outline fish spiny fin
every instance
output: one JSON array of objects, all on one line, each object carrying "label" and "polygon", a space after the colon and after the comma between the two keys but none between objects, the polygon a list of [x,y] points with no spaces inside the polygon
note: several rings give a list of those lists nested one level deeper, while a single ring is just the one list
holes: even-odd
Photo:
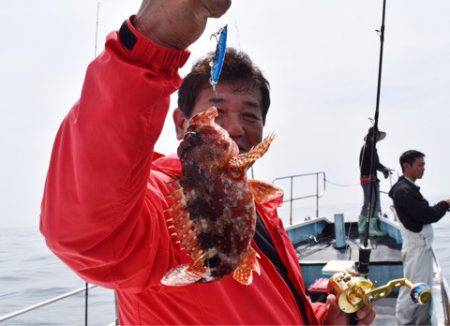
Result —
[{"label": "fish spiny fin", "polygon": [[254,197],[256,203],[258,204],[262,204],[267,202],[275,198],[281,197],[283,195],[283,191],[280,189],[273,186],[273,185],[256,180],[249,180],[249,184],[250,190]]},{"label": "fish spiny fin", "polygon": [[184,188],[180,187],[178,188],[167,195],[166,194],[166,198],[168,198],[172,200],[179,201],[185,201],[184,192],[183,194],[183,189]]},{"label": "fish spiny fin", "polygon": [[196,254],[200,249],[198,244],[196,240],[196,227],[193,221],[189,220],[189,213],[185,210],[180,211],[175,211],[172,217],[173,222],[176,232],[176,236],[181,242],[180,248],[184,249],[191,253],[191,257],[194,261],[197,257]]},{"label": "fish spiny fin", "polygon": [[240,283],[244,285],[250,285],[253,280],[253,274],[254,270],[259,276],[261,273],[260,266],[258,260],[260,257],[254,249],[250,247],[246,253],[240,265],[236,269],[233,274],[233,278]]},{"label": "fish spiny fin", "polygon": [[175,213],[184,211],[186,207],[185,203],[182,201],[177,201],[171,206],[170,206],[164,210],[164,213]]},{"label": "fish spiny fin", "polygon": [[173,178],[175,179],[167,182],[165,182],[165,185],[170,188],[175,188],[177,189],[181,187],[180,184],[180,180],[179,182],[180,177],[177,176]]},{"label": "fish spiny fin", "polygon": [[185,250],[192,253],[198,251],[198,245],[195,240],[196,240],[195,226],[189,217],[189,213],[186,207],[186,202],[182,186],[178,186],[179,187],[165,197],[173,204],[170,207],[164,210],[166,217],[166,224],[170,235],[176,240],[175,244],[177,244],[180,250]]},{"label": "fish spiny fin", "polygon": [[175,191],[183,197],[178,201],[173,203],[173,205],[164,211],[166,218],[166,223],[170,236],[172,237],[175,244],[181,251],[187,251],[187,253],[194,261],[196,257],[196,254],[200,249],[197,239],[197,227],[195,222],[190,219],[190,215],[185,203],[184,194],[179,191]]},{"label": "fish spiny fin", "polygon": [[233,158],[229,161],[229,167],[237,169],[245,170],[253,164],[257,160],[263,156],[267,151],[269,149],[270,145],[275,138],[275,134],[271,133],[262,142],[255,146],[248,152],[237,156]]}]

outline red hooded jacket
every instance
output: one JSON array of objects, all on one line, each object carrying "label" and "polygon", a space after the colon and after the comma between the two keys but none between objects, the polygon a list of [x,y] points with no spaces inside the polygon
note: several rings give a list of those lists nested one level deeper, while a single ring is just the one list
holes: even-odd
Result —
[{"label": "red hooded jacket", "polygon": [[292,293],[269,259],[252,243],[260,255],[261,275],[256,275],[251,286],[243,286],[229,276],[219,281],[182,287],[166,287],[159,282],[168,270],[187,261],[167,229],[163,211],[168,207],[165,196],[171,191],[168,182],[181,173],[180,162],[176,156],[163,157],[155,160],[154,146],[161,132],[169,106],[169,96],[180,86],[181,80],[177,71],[187,60],[189,53],[159,46],[139,34],[128,20],[128,39],[123,39],[122,30],[109,35],[104,52],[89,65],[80,99],[65,118],[55,140],[41,208],[41,230],[50,249],[83,279],[116,291],[119,305],[119,320],[123,324],[318,324],[326,310],[323,305],[313,306],[306,296],[295,251],[276,212],[282,198],[259,204],[257,209],[288,272],[289,276],[303,300],[308,321],[304,321]]}]

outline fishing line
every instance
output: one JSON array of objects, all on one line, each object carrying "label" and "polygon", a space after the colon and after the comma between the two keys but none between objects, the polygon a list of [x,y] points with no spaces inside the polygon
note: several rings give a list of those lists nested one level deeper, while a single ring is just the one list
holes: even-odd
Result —
[{"label": "fishing line", "polygon": [[237,44],[239,51],[242,51],[240,40],[240,35],[238,27],[236,18],[232,15],[233,25],[233,29],[235,30],[238,46]]},{"label": "fishing line", "polygon": [[100,8],[100,1],[97,1],[97,8],[96,25],[95,40],[94,57],[95,58],[97,57],[98,41],[99,24]]}]

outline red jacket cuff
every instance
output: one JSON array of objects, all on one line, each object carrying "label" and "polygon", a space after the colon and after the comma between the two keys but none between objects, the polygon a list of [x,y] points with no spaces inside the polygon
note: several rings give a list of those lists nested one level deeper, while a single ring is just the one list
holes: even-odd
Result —
[{"label": "red jacket cuff", "polygon": [[131,16],[122,26],[119,32],[119,38],[126,53],[129,58],[134,61],[137,61],[155,70],[172,75],[176,74],[181,67],[185,64],[190,54],[190,52],[186,50],[180,50],[169,48],[156,44],[139,32],[132,23],[134,16]]}]

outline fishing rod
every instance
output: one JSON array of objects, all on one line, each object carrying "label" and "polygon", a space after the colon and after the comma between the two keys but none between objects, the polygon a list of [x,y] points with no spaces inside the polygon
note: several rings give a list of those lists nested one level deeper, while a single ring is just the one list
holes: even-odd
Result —
[{"label": "fishing rod", "polygon": [[[370,220],[377,204],[376,187],[376,175],[375,156],[378,131],[380,108],[381,83],[382,77],[383,54],[384,48],[385,19],[386,7],[386,0],[383,0],[382,19],[381,27],[379,31],[380,43],[378,78],[376,102],[376,107],[374,119],[374,124],[372,134],[370,166],[369,179],[369,189],[368,194],[369,198],[366,217],[366,221],[363,246],[359,248],[358,272],[363,275],[367,275],[369,272],[369,266],[371,250],[368,245],[369,243],[369,230]],[[375,200],[372,199],[374,195]]]}]

